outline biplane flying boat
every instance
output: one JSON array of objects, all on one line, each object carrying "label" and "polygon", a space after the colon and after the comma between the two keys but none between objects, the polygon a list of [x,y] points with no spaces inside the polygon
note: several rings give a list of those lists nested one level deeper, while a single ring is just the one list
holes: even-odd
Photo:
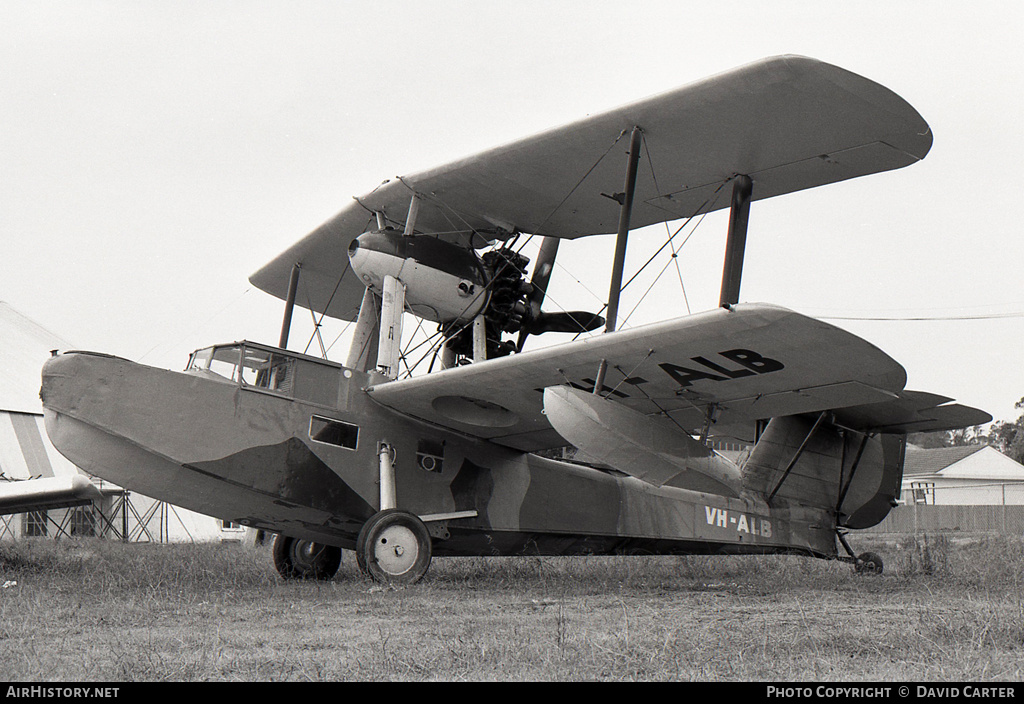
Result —
[{"label": "biplane flying boat", "polygon": [[[907,102],[886,88],[840,68],[808,58],[781,55],[430,170],[392,179],[352,203],[250,277],[255,286],[286,301],[279,346],[242,341],[197,350],[181,373],[92,352],[66,352],[45,363],[41,394],[53,445],[90,474],[190,509],[275,533],[274,561],[284,577],[329,578],[338,570],[342,548],[354,550],[361,570],[383,583],[412,583],[424,576],[433,555],[791,553],[850,561],[859,569],[881,570],[877,555],[856,555],[844,535],[881,522],[899,494],[907,433],[979,425],[991,416],[934,394],[905,390],[905,369],[873,345],[834,326],[773,305],[738,302],[750,202],[916,163],[933,144],[929,126]],[[720,308],[617,331],[626,239],[631,229],[730,208]],[[615,233],[616,243],[607,307],[596,312],[542,310],[560,240]],[[344,365],[287,350],[291,314],[297,302],[322,315],[355,322],[351,347]],[[406,313],[437,324],[441,343],[430,373],[400,378],[402,325]],[[739,439],[750,448],[735,462],[710,449],[714,438]],[[542,238],[533,267],[514,245],[520,235]],[[530,335],[572,333],[565,343],[527,350]],[[567,445],[577,450],[573,461],[546,456]]]}]

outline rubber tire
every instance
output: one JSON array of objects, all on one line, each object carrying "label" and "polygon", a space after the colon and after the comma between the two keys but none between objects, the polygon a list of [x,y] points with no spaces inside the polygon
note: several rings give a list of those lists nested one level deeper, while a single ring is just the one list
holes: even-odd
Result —
[{"label": "rubber tire", "polygon": [[334,577],[340,567],[343,551],[338,547],[277,534],[273,546],[273,556],[275,567],[283,579],[312,579],[326,581]]},{"label": "rubber tire", "polygon": [[865,552],[858,556],[854,571],[861,574],[875,574],[879,575],[883,573],[884,566],[882,558],[878,554],[871,552]]},{"label": "rubber tire", "polygon": [[[432,556],[432,542],[425,524],[414,514],[398,509],[387,509],[374,515],[363,525],[356,542],[357,563],[362,571],[375,581],[389,585],[409,585],[418,582],[428,571]],[[399,551],[392,555],[391,550]]]}]

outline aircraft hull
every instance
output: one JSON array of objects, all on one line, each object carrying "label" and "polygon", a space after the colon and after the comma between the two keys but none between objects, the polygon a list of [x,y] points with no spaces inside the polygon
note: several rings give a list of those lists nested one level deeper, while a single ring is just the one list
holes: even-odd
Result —
[{"label": "aircraft hull", "polygon": [[[754,498],[734,498],[670,487],[657,487],[630,476],[511,450],[403,417],[371,401],[362,390],[372,382],[367,374],[338,369],[338,402],[331,407],[286,398],[222,379],[157,369],[101,354],[70,353],[50,359],[44,368],[42,393],[48,434],[56,447],[83,470],[143,494],[225,520],[351,549],[362,524],[380,508],[378,444],[386,443],[394,452],[398,507],[426,518],[434,538],[435,555],[470,555],[647,553],[651,554],[795,552],[829,558],[836,554],[834,520],[827,511],[794,505],[771,507]],[[313,416],[359,425],[358,444],[346,448],[313,439],[310,428]],[[434,520],[430,517],[454,513],[463,517]]]}]

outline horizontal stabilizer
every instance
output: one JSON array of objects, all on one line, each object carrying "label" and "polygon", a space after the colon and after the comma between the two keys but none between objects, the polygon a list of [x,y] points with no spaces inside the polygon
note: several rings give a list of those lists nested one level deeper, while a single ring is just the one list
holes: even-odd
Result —
[{"label": "horizontal stabilizer", "polygon": [[741,484],[739,471],[733,463],[718,455],[663,417],[649,417],[596,395],[562,385],[544,389],[544,412],[552,426],[565,440],[577,448],[577,458],[608,466],[656,486],[670,485],[687,489],[739,497]]},{"label": "horizontal stabilizer", "polygon": [[18,481],[0,482],[0,515],[37,511],[83,505],[102,497],[99,489],[83,475],[77,475],[55,477]]},{"label": "horizontal stabilizer", "polygon": [[862,431],[895,434],[941,431],[963,428],[988,423],[993,417],[985,411],[960,404],[948,403],[950,399],[930,393],[915,391],[903,391],[888,401],[844,408],[835,413],[836,423]]}]

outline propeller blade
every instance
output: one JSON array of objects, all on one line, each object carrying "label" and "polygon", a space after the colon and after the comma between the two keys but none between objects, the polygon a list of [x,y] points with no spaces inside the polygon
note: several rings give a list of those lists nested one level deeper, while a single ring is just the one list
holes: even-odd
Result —
[{"label": "propeller blade", "polygon": [[[527,298],[530,308],[527,320],[536,320],[541,314],[541,308],[553,270],[553,266],[559,245],[561,239],[553,237],[544,237],[541,243],[530,284],[531,290]],[[517,343],[516,350],[521,351],[527,337],[532,331],[531,323],[526,323],[522,328]]]},{"label": "propeller blade", "polygon": [[542,241],[534,268],[534,272],[531,281],[532,290],[528,298],[531,308],[531,313],[535,316],[540,313],[541,306],[543,302],[553,270],[553,266],[559,245],[560,239],[553,237],[544,237]]},{"label": "propeller blade", "polygon": [[570,311],[572,312],[539,313],[530,325],[525,331],[526,334],[541,334],[547,332],[577,333],[588,332],[598,328],[605,324],[605,319],[599,315],[583,311]]}]

